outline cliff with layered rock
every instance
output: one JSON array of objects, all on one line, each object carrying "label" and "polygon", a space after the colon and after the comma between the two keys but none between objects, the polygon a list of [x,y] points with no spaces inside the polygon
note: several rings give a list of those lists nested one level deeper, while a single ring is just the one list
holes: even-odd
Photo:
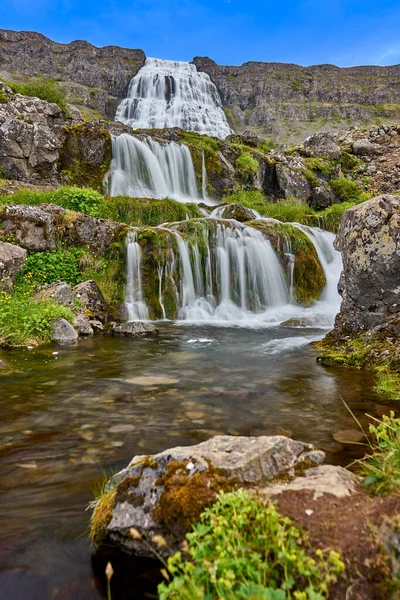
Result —
[{"label": "cliff with layered rock", "polygon": [[0,77],[6,80],[19,81],[31,76],[46,76],[62,82],[70,102],[82,109],[90,109],[114,119],[117,104],[126,94],[130,80],[144,63],[145,55],[142,50],[120,48],[116,46],[109,46],[98,48],[85,41],[74,41],[69,44],[61,44],[53,41],[41,34],[33,32],[21,32],[0,30]]},{"label": "cliff with layered rock", "polygon": [[198,69],[207,73],[218,88],[225,111],[235,131],[243,131],[249,128],[269,135],[282,143],[296,142],[315,132],[326,128],[341,131],[349,129],[351,125],[361,126],[367,123],[391,123],[400,117],[399,95],[400,91],[400,66],[381,67],[367,66],[340,68],[333,65],[321,65],[304,67],[292,64],[253,62],[247,62],[240,66],[220,66],[208,57],[196,57],[193,61]]}]

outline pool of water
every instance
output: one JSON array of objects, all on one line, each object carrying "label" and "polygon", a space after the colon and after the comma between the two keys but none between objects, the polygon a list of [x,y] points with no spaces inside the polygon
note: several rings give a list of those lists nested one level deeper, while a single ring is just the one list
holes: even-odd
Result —
[{"label": "pool of water", "polygon": [[87,539],[88,512],[84,510],[93,497],[93,487],[104,477],[102,472],[121,469],[135,454],[154,453],[172,446],[194,444],[218,434],[245,435],[285,435],[315,444],[327,452],[329,462],[346,465],[363,451],[363,447],[338,443],[332,436],[339,431],[358,428],[343,403],[343,399],[364,425],[368,422],[365,413],[379,416],[388,410],[374,389],[371,374],[345,369],[326,369],[316,362],[317,351],[307,342],[321,335],[320,331],[278,327],[261,330],[163,324],[159,336],[152,339],[119,339],[106,335],[80,341],[78,346],[67,348],[44,347],[5,353],[1,356],[12,368],[11,372],[0,371],[0,588],[6,600],[94,600],[102,597],[102,591],[92,573],[90,544]]}]

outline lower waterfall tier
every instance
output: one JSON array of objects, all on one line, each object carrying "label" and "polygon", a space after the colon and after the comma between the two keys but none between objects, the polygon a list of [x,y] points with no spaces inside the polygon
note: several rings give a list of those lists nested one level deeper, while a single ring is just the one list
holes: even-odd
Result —
[{"label": "lower waterfall tier", "polygon": [[139,228],[129,233],[127,244],[127,271],[126,304],[129,320],[174,319],[190,322],[239,323],[277,323],[292,317],[312,317],[315,326],[330,326],[338,309],[339,298],[335,289],[341,266],[340,254],[333,249],[333,234],[319,230],[265,220],[254,221],[245,225],[233,220],[205,218],[188,220],[152,228]]}]

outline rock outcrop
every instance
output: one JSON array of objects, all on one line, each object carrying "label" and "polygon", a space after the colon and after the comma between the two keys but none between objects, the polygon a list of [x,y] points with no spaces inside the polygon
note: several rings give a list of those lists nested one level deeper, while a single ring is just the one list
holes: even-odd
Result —
[{"label": "rock outcrop", "polygon": [[65,88],[70,97],[79,107],[84,106],[105,114],[110,118],[114,118],[118,101],[126,96],[130,80],[144,63],[145,55],[142,50],[121,48],[114,46],[98,48],[85,41],[75,41],[68,44],[57,43],[38,33],[0,30],[0,76],[12,80],[29,76],[46,76],[65,83]]},{"label": "rock outcrop", "polygon": [[27,253],[25,249],[10,243],[4,242],[0,242],[0,292],[12,292],[13,288],[13,283],[16,276],[21,269],[27,258]]},{"label": "rock outcrop", "polygon": [[19,245],[29,251],[41,251],[54,250],[64,242],[78,246],[85,246],[97,254],[105,255],[116,236],[127,228],[126,226],[107,219],[96,218],[78,213],[68,213],[61,207],[54,205],[29,206],[21,205],[8,205],[0,210],[0,230],[6,235],[14,235]]},{"label": "rock outcrop", "polygon": [[144,336],[150,334],[155,334],[159,332],[159,329],[152,323],[148,322],[134,321],[123,323],[114,326],[112,331],[113,335],[125,337],[137,337]]}]

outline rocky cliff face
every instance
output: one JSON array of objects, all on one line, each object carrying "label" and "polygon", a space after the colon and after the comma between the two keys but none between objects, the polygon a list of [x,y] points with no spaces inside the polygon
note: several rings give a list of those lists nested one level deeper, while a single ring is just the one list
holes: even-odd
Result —
[{"label": "rocky cliff face", "polygon": [[390,122],[400,117],[399,95],[400,91],[400,66],[386,67],[367,66],[363,67],[341,68],[331,65],[323,65],[304,67],[289,64],[275,63],[248,62],[240,66],[220,66],[207,57],[196,57],[193,61],[199,70],[208,73],[220,92],[223,105],[234,129],[238,131],[250,128],[266,133],[285,143],[297,141],[303,139],[313,132],[327,127],[342,130],[349,129],[350,124],[361,124],[367,122]]},{"label": "rocky cliff face", "polygon": [[117,104],[126,94],[130,80],[144,63],[145,55],[142,50],[121,48],[114,46],[98,48],[85,41],[75,41],[68,44],[59,44],[38,33],[0,30],[0,77],[11,80],[18,80],[24,77],[43,75],[65,83],[65,88],[72,103],[89,107],[114,118]]}]

